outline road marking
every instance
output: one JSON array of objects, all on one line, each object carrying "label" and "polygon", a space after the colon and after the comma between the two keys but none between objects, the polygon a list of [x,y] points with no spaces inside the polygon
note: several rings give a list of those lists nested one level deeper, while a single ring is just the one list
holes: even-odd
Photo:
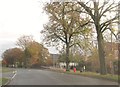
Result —
[{"label": "road marking", "polygon": [[13,73],[16,73],[18,71],[13,71]]},{"label": "road marking", "polygon": [[12,78],[13,79],[16,75],[16,73],[15,73]]},{"label": "road marking", "polygon": [[3,85],[8,85],[13,78],[14,80],[15,75],[16,77],[17,71],[13,71],[14,74],[10,80],[7,80],[9,81],[5,84]]},{"label": "road marking", "polygon": [[30,71],[32,70],[27,70]]}]

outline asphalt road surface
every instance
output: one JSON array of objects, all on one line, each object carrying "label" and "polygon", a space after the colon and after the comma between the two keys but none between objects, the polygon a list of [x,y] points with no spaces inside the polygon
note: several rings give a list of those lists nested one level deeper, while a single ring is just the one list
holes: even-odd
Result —
[{"label": "asphalt road surface", "polygon": [[118,83],[116,82],[109,81],[105,80],[92,78],[86,77],[75,75],[66,74],[62,73],[59,73],[51,71],[44,70],[28,69],[17,69],[16,75],[14,77],[11,81],[9,85],[118,85]]}]

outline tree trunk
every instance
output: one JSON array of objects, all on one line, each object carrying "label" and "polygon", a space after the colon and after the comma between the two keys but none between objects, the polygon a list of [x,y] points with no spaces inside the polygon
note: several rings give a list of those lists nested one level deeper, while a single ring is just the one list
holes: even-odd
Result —
[{"label": "tree trunk", "polygon": [[66,70],[69,71],[69,44],[66,44]]},{"label": "tree trunk", "polygon": [[107,74],[106,70],[105,59],[104,45],[102,44],[104,44],[103,41],[103,37],[101,32],[99,32],[97,37],[98,43],[98,50],[99,54],[100,66],[100,73],[103,75]]},{"label": "tree trunk", "polygon": [[27,61],[28,53],[27,48],[25,48],[25,52],[24,59],[24,67],[27,68]]}]

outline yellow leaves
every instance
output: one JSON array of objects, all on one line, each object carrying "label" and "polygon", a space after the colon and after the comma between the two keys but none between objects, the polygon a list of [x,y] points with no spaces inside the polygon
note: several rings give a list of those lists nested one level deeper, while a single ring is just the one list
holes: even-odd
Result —
[{"label": "yellow leaves", "polygon": [[50,63],[51,62],[50,55],[48,49],[46,48],[42,45],[37,42],[33,41],[35,42],[30,43],[30,44],[27,48],[28,51],[30,56],[29,61],[29,65],[31,66],[35,64],[41,64],[39,65],[46,64],[47,62]]},{"label": "yellow leaves", "polygon": [[30,65],[32,65],[40,63],[39,60],[40,60],[38,56],[36,55],[37,56],[33,56],[30,60]]},{"label": "yellow leaves", "polygon": [[33,55],[38,55],[41,50],[42,49],[40,44],[36,42],[34,42],[30,44],[28,48],[29,52]]},{"label": "yellow leaves", "polygon": [[34,61],[35,63],[37,59],[40,59],[40,57],[42,54],[42,45],[37,42],[31,42],[29,46],[27,48],[28,51],[30,56],[31,57],[29,61],[34,63]]}]

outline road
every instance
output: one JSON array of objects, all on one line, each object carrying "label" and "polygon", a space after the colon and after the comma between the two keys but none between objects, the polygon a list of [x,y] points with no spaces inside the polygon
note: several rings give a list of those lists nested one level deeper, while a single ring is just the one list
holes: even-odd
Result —
[{"label": "road", "polygon": [[62,73],[53,72],[53,71],[44,70],[28,69],[17,69],[17,71],[16,75],[11,81],[9,85],[118,85],[118,83],[110,81],[98,79],[86,77],[75,75],[66,74]]}]

